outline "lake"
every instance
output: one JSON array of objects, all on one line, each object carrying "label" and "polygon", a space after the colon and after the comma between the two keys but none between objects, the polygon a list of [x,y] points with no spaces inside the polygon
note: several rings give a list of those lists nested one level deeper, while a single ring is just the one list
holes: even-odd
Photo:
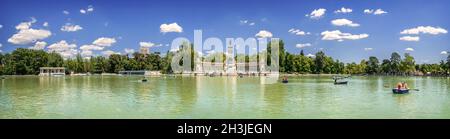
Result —
[{"label": "lake", "polygon": [[[289,77],[289,83],[283,84],[264,77],[192,77],[172,76],[150,77],[147,82],[140,82],[141,76],[83,76],[49,77],[27,76],[11,76],[1,81],[0,96],[0,118],[184,118],[284,118],[292,119],[303,118],[394,118],[450,118],[450,77],[392,77],[370,76],[355,76],[349,79],[349,85],[333,85],[333,81],[330,76],[309,76]],[[399,81],[406,81],[410,88],[420,89],[418,91],[412,91],[408,94],[393,94],[391,88]]]}]

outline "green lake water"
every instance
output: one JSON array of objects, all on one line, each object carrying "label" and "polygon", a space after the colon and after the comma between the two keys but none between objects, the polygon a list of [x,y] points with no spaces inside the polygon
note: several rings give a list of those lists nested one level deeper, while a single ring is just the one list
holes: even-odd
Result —
[{"label": "green lake water", "polygon": [[[148,82],[140,82],[141,76],[107,76],[49,77],[27,76],[14,76],[0,81],[0,118],[195,118],[321,118],[441,118],[450,119],[450,78],[446,77],[378,77],[374,76],[349,78],[349,85],[334,85],[330,76],[313,76],[289,77],[289,84],[276,83],[272,80],[265,77],[180,77],[163,76],[148,78]],[[408,94],[392,94],[391,87],[399,81],[406,81],[410,88],[415,88],[421,91],[412,91]]]}]

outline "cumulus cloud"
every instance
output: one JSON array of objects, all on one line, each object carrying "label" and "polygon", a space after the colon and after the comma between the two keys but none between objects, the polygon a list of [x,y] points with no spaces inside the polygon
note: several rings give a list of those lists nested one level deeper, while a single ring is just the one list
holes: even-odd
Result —
[{"label": "cumulus cloud", "polygon": [[70,44],[65,41],[66,40],[61,40],[61,41],[50,45],[47,47],[49,52],[54,52],[59,53],[62,57],[66,58],[70,58],[76,56],[74,55],[78,54],[78,50],[76,50],[77,45],[75,44]]},{"label": "cumulus cloud", "polygon": [[30,28],[32,24],[32,22],[23,22],[21,23],[20,23],[15,27],[17,31],[18,30],[25,30]]},{"label": "cumulus cloud", "polygon": [[306,55],[306,57],[315,57],[315,55],[309,53],[309,54]]},{"label": "cumulus cloud", "polygon": [[2,27],[4,26],[0,24],[0,29],[4,28]]},{"label": "cumulus cloud", "polygon": [[417,37],[411,36],[402,36],[404,37],[400,37],[399,40],[406,41],[419,41],[420,39],[420,37],[416,36]]},{"label": "cumulus cloud", "polygon": [[107,57],[108,57],[113,54],[120,54],[120,52],[115,52],[111,50],[105,50],[107,51],[103,51],[102,54]]},{"label": "cumulus cloud", "polygon": [[406,48],[405,51],[414,51],[414,49],[412,48]]},{"label": "cumulus cloud", "polygon": [[293,29],[288,30],[289,33],[301,36],[305,35],[309,35],[311,33],[309,32],[301,31],[300,29],[296,29],[292,28]]},{"label": "cumulus cloud", "polygon": [[401,32],[401,34],[412,34],[416,35],[421,33],[424,34],[430,34],[432,35],[445,34],[449,32],[445,29],[439,27],[425,26],[419,26],[415,28],[406,29]]},{"label": "cumulus cloud", "polygon": [[91,50],[102,50],[105,48],[100,46],[94,45],[83,45],[79,48],[84,51]]},{"label": "cumulus cloud", "polygon": [[378,9],[374,11],[374,15],[376,15],[387,14],[388,12],[382,10],[382,9]]},{"label": "cumulus cloud", "polygon": [[310,43],[306,43],[304,44],[296,44],[296,47],[299,48],[309,47],[312,46]]},{"label": "cumulus cloud", "polygon": [[449,53],[447,51],[443,51],[439,54],[443,55],[447,55]]},{"label": "cumulus cloud", "polygon": [[259,38],[271,38],[273,36],[272,33],[266,30],[262,30],[258,32],[255,36]]},{"label": "cumulus cloud", "polygon": [[160,32],[162,33],[175,32],[179,33],[183,32],[183,28],[180,26],[175,22],[176,23],[166,24],[161,24],[160,27]]},{"label": "cumulus cloud", "polygon": [[116,44],[116,39],[114,38],[100,37],[102,38],[99,38],[92,43],[93,44],[99,46],[107,47],[112,46],[115,42]]},{"label": "cumulus cloud", "polygon": [[326,11],[326,9],[322,8],[318,9],[316,9],[312,11],[309,15],[305,15],[308,16],[312,19],[318,19],[324,16]]},{"label": "cumulus cloud", "polygon": [[47,43],[43,41],[39,41],[37,42],[36,42],[34,46],[30,47],[29,48],[29,49],[38,50],[43,50],[47,44]]},{"label": "cumulus cloud", "polygon": [[44,27],[48,27],[49,23],[48,22],[44,22],[43,25]]},{"label": "cumulus cloud", "polygon": [[155,44],[151,42],[141,42],[139,43],[141,47],[145,47],[149,48],[155,46]]},{"label": "cumulus cloud", "polygon": [[89,57],[93,55],[93,51],[88,50],[84,50],[80,53],[81,55],[81,56],[85,58]]},{"label": "cumulus cloud", "polygon": [[15,34],[11,37],[8,40],[9,43],[20,45],[24,45],[35,42],[39,40],[42,40],[51,36],[51,32],[47,30],[41,29],[33,29],[32,30],[31,25],[37,21],[33,17],[32,21],[28,22],[23,22],[17,25],[16,28],[19,32]]},{"label": "cumulus cloud", "polygon": [[256,24],[253,22],[248,24],[250,25],[248,26],[252,26]]},{"label": "cumulus cloud", "polygon": [[335,40],[339,41],[350,40],[356,40],[363,39],[369,37],[369,35],[367,34],[359,34],[355,35],[348,33],[342,33],[342,32],[338,30],[333,30],[335,31],[325,31],[321,33],[322,37],[323,35],[322,40]]},{"label": "cumulus cloud", "polygon": [[375,9],[377,10],[371,9],[365,9],[364,12],[365,14],[369,14],[378,15],[386,14],[389,13],[381,9]]},{"label": "cumulus cloud", "polygon": [[353,10],[349,8],[342,7],[341,9],[335,11],[335,13],[351,13]]},{"label": "cumulus cloud", "polygon": [[344,26],[357,27],[361,25],[358,24],[353,22],[353,21],[346,19],[334,19],[336,20],[332,20],[331,23],[336,26]]},{"label": "cumulus cloud", "polygon": [[124,52],[127,54],[132,54],[136,51],[134,49],[126,48],[125,47]]},{"label": "cumulus cloud", "polygon": [[374,49],[372,48],[364,48],[365,51],[372,51]]},{"label": "cumulus cloud", "polygon": [[78,25],[74,25],[67,23],[66,25],[62,26],[60,30],[66,32],[75,32],[83,29],[82,27]]}]

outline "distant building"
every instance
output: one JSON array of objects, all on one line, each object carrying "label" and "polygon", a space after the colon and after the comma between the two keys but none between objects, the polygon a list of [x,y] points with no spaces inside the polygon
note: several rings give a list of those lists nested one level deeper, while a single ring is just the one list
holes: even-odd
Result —
[{"label": "distant building", "polygon": [[138,51],[142,54],[150,54],[150,49],[147,47],[140,47],[140,51]]},{"label": "distant building", "polygon": [[65,75],[65,68],[63,67],[40,67],[40,74],[38,75],[43,76],[60,76]]}]

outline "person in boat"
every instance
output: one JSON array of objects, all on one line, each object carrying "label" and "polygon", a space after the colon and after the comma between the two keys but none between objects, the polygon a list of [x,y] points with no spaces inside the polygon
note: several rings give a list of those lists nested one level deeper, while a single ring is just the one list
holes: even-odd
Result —
[{"label": "person in boat", "polygon": [[402,82],[402,87],[401,88],[405,90],[408,90],[409,89],[407,83],[406,82]]},{"label": "person in boat", "polygon": [[284,76],[282,80],[283,82],[287,82],[288,80],[286,76]]},{"label": "person in boat", "polygon": [[398,82],[397,85],[397,90],[401,90],[403,85],[402,82]]}]

